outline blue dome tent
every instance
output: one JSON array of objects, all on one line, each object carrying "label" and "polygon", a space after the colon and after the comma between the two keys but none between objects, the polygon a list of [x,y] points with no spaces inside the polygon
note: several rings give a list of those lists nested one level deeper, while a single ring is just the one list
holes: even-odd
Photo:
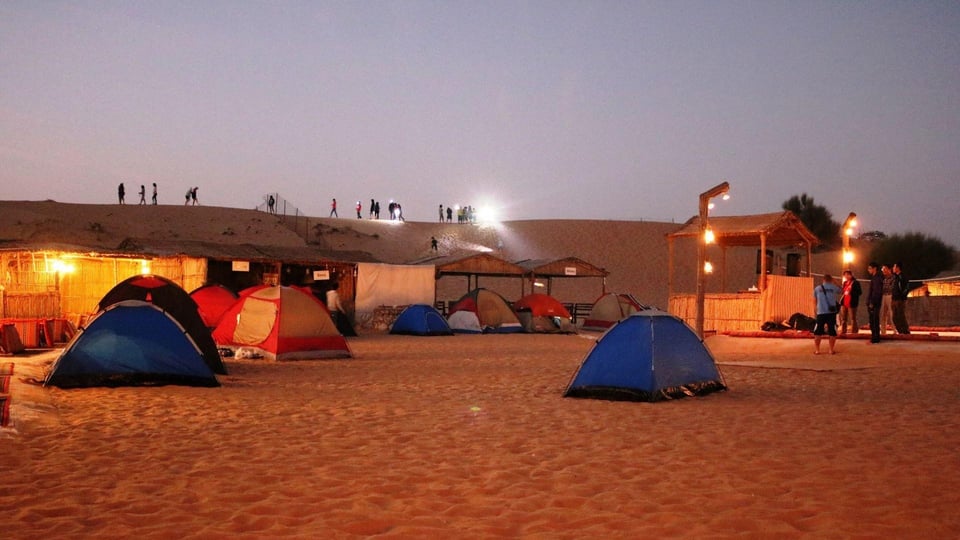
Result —
[{"label": "blue dome tent", "polygon": [[169,314],[153,304],[137,300],[129,300],[113,304],[97,314],[86,326],[77,333],[55,362],[44,384],[64,388],[96,386],[119,386],[175,384],[198,386],[220,386],[214,374],[206,363],[200,350],[181,325]]},{"label": "blue dome tent", "polygon": [[676,316],[660,311],[648,310],[636,313],[618,322],[600,337],[586,356],[565,392],[564,397],[574,397],[634,401],[657,401],[704,394],[727,388],[710,352],[689,326]]},{"label": "blue dome tent", "polygon": [[424,336],[430,336],[453,335],[453,332],[446,320],[434,307],[424,304],[413,304],[404,309],[393,323],[390,330],[390,334],[400,334]]},{"label": "blue dome tent", "polygon": [[132,276],[114,286],[101,300],[97,310],[103,310],[115,303],[127,300],[140,300],[154,304],[169,314],[182,326],[199,348],[207,364],[214,373],[227,374],[210,331],[200,314],[197,304],[189,294],[173,281],[163,276],[146,274]]}]

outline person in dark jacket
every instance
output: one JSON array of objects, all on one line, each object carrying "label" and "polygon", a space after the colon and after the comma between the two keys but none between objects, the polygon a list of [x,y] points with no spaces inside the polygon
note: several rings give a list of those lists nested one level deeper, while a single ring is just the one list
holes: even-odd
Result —
[{"label": "person in dark jacket", "polygon": [[868,266],[868,272],[870,276],[870,286],[867,296],[867,303],[871,336],[870,343],[879,343],[880,339],[880,313],[883,296],[883,286],[884,278],[880,271],[878,263],[872,261]]},{"label": "person in dark jacket", "polygon": [[862,287],[852,274],[852,270],[848,269],[843,272],[843,280],[841,288],[842,294],[839,314],[841,334],[851,333],[855,334],[859,332],[859,327],[857,319],[857,310],[859,303],[859,299],[862,294]]},{"label": "person in dark jacket", "polygon": [[905,314],[905,304],[909,291],[909,283],[906,277],[903,275],[901,263],[895,262],[892,268],[894,279],[891,308],[892,306],[892,319],[897,334],[909,334],[910,332],[908,323]]}]

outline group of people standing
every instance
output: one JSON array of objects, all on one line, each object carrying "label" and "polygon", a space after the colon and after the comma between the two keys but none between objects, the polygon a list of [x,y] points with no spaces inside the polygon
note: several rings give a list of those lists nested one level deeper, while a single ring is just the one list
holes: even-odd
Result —
[{"label": "group of people standing", "polygon": [[[125,203],[125,185],[121,182],[118,186],[117,192],[119,204],[124,205]],[[145,185],[141,184],[139,192],[140,199],[139,200],[139,205],[146,205],[146,192]],[[153,205],[157,205],[158,193],[157,184],[153,182],[152,203]]]},{"label": "group of people standing", "polygon": [[[404,221],[401,204],[391,200],[388,206],[389,220],[395,220]],[[369,219],[374,219],[379,220],[381,211],[380,202],[370,198]],[[337,207],[337,201],[334,197],[331,201],[329,217],[334,217],[339,218]],[[355,205],[356,219],[362,219],[362,213],[363,207],[361,202],[357,201]]]},{"label": "group of people standing", "polygon": [[[901,263],[879,265],[872,261],[868,266],[868,272],[870,276],[867,297],[867,304],[871,336],[870,343],[879,343],[881,334],[888,334],[891,327],[896,334],[910,334],[905,312],[905,303],[910,289],[908,281],[903,274]],[[841,334],[858,333],[857,310],[862,294],[862,287],[850,269],[843,271],[843,279],[840,286],[835,285],[832,275],[825,274],[821,284],[814,289],[814,296],[816,304],[815,354],[819,354],[822,336],[827,335],[829,339],[829,352],[834,355],[838,323]]]},{"label": "group of people standing", "polygon": [[473,223],[476,221],[476,213],[472,206],[459,206],[455,209],[449,206],[445,209],[443,204],[439,204],[438,217],[440,223],[452,223],[454,212],[456,212],[458,224]]}]

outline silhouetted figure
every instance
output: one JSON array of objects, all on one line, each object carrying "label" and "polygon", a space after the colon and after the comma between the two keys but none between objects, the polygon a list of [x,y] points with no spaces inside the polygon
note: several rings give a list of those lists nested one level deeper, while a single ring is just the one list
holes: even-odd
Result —
[{"label": "silhouetted figure", "polygon": [[123,205],[124,203],[125,205],[125,188],[123,183],[120,183],[118,187],[118,196],[119,204]]},{"label": "silhouetted figure", "polygon": [[141,205],[146,205],[145,192],[146,194],[145,187],[143,184],[141,184],[139,192],[140,199],[138,204]]},{"label": "silhouetted figure", "polygon": [[153,206],[158,204],[158,195],[157,184],[154,182],[152,185],[153,190],[152,193],[152,202]]},{"label": "silhouetted figure", "polygon": [[908,297],[909,291],[909,282],[906,277],[902,274],[902,268],[901,263],[895,262],[892,268],[892,272],[894,276],[894,281],[891,307],[893,324],[897,334],[910,334],[909,325],[906,318],[905,311],[905,303]]}]

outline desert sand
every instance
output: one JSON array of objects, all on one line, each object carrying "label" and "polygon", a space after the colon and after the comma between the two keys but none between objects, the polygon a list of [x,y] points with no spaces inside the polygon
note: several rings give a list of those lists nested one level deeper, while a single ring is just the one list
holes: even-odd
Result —
[{"label": "desert sand", "polygon": [[54,359],[56,351],[15,358],[13,425],[0,431],[0,498],[6,538],[308,538],[649,538],[892,538],[960,536],[960,466],[955,452],[960,445],[960,343],[891,341],[871,346],[860,340],[841,340],[837,355],[812,355],[812,340],[712,337],[706,342],[720,364],[730,390],[706,396],[652,404],[562,398],[562,393],[597,334],[578,335],[481,335],[426,338],[369,334],[350,339],[355,359],[280,363],[230,359],[220,388],[165,387],[64,390],[27,384]]},{"label": "desert sand", "polygon": [[[230,359],[220,388],[165,387],[64,390],[33,385],[58,354],[56,350],[0,359],[13,362],[11,426],[0,430],[0,506],[4,511],[3,538],[503,538],[672,538],[887,538],[960,536],[960,465],[954,451],[960,446],[960,342],[889,341],[873,347],[862,340],[841,340],[836,355],[813,356],[812,340],[714,336],[706,341],[720,364],[730,391],[702,397],[652,404],[566,399],[561,395],[598,335],[491,335],[424,338],[368,333],[349,339],[354,359],[279,363]],[[633,292],[649,304],[666,304],[666,237],[678,224],[598,221],[521,221],[493,228],[419,223],[393,224],[363,220],[303,219],[313,236],[305,241],[278,218],[256,211],[206,207],[77,205],[49,202],[0,202],[0,246],[67,247],[107,251],[158,239],[362,251],[383,262],[400,263],[430,258],[429,236],[438,237],[441,256],[493,248],[509,260],[577,256],[611,271],[606,289]],[[569,280],[555,294],[564,301],[592,301],[600,292],[596,280]],[[692,291],[690,256],[682,256],[678,286]],[[753,276],[751,250],[740,265],[745,287]]]}]

